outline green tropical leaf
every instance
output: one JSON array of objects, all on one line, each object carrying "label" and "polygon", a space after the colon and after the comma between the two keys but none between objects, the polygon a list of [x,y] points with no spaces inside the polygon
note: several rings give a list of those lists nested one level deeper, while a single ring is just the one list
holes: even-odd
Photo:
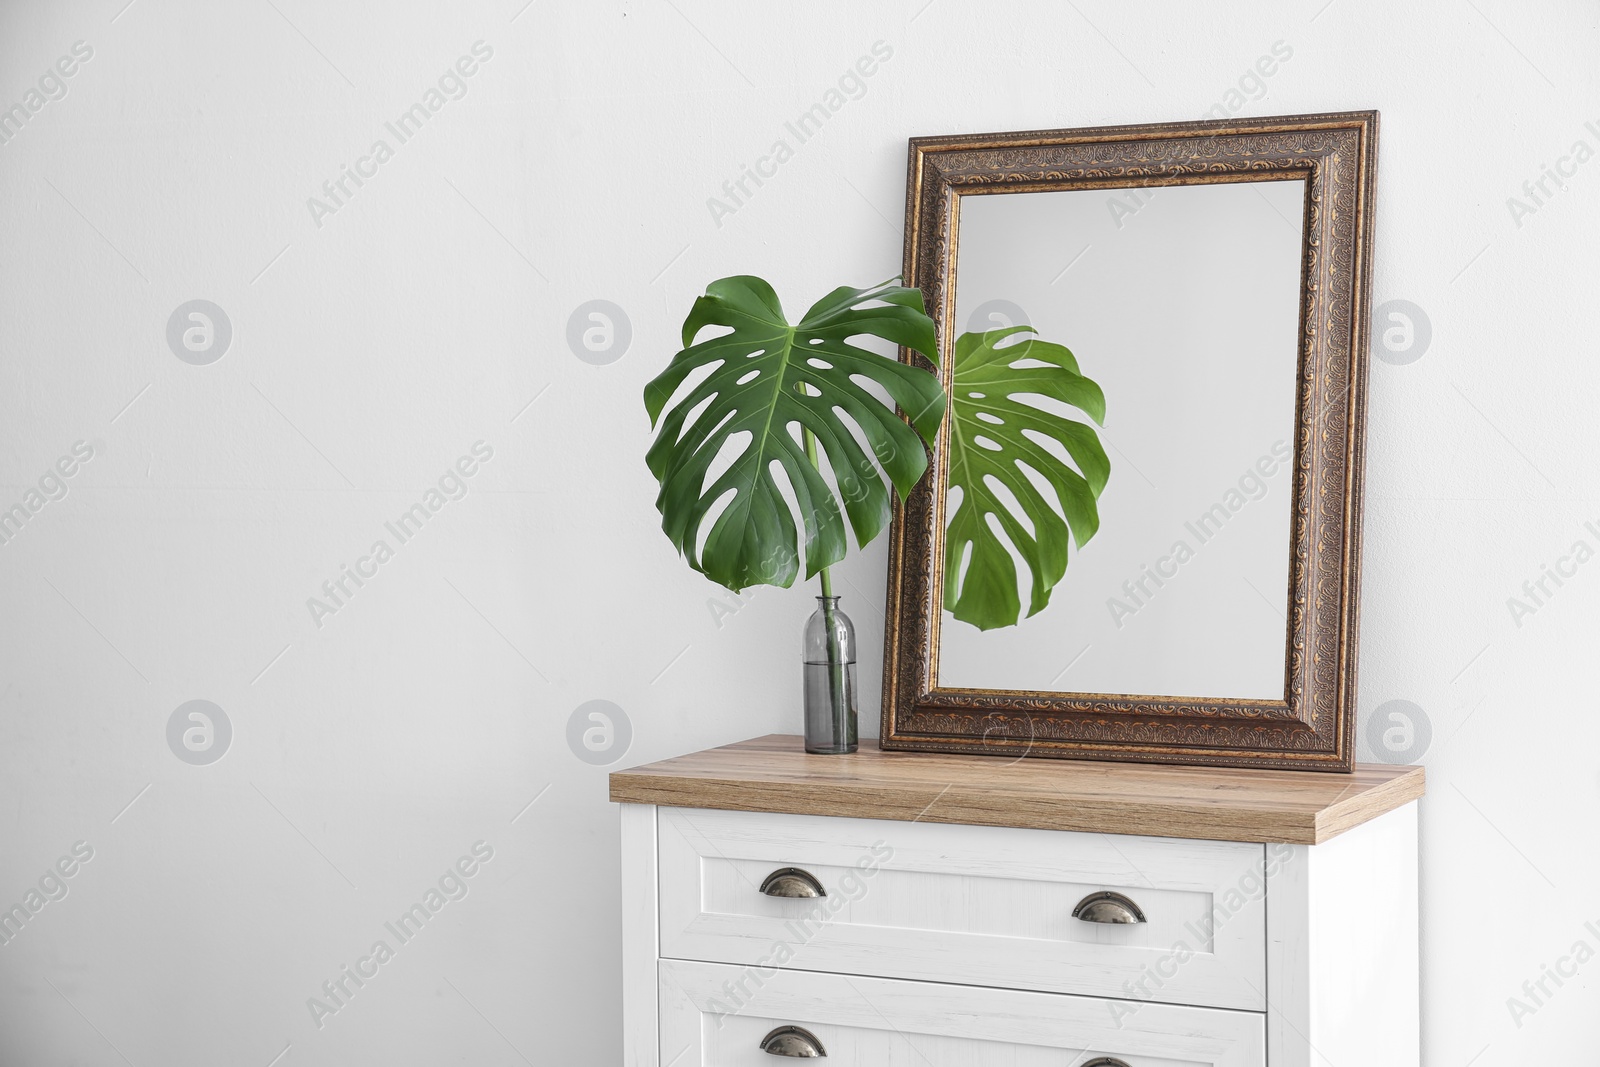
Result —
[{"label": "green tropical leaf", "polygon": [[[1078,408],[1103,425],[1106,401],[1098,384],[1081,374],[1074,355],[1064,346],[1025,336],[1000,348],[1003,339],[1036,332],[1029,326],[1018,326],[959,336],[956,343],[951,395],[949,485],[961,488],[961,499],[946,528],[944,607],[957,618],[985,630],[1018,623],[1023,618],[1014,559],[988,521],[992,515],[1032,574],[1029,617],[1047,607],[1052,589],[1066,575],[1069,536],[1080,550],[1099,528],[1097,500],[1109,478],[1110,464],[1094,428],[1027,403],[1028,393]],[[1041,438],[1059,442],[1076,465],[1076,471],[1041,443]],[[1034,471],[1054,492],[1059,511],[1024,470]],[[1018,516],[994,487],[995,482],[1009,492],[1023,512]],[[970,547],[970,556],[964,576],[959,568]]]},{"label": "green tropical leaf", "polygon": [[[661,489],[656,502],[665,532],[693,568],[735,592],[755,584],[791,586],[798,570],[795,523],[771,468],[780,464],[795,495],[803,521],[806,577],[843,559],[849,546],[834,489],[808,459],[792,425],[812,433],[826,455],[843,498],[842,509],[859,546],[869,543],[888,523],[892,505],[880,469],[903,499],[927,469],[925,443],[935,440],[945,409],[945,394],[934,374],[855,346],[850,339],[864,335],[880,337],[936,358],[935,329],[917,289],[885,284],[866,289],[840,287],[818,301],[796,325],[789,326],[772,286],[757,277],[739,276],[714,281],[696,301],[683,325],[683,348],[643,394],[657,436],[645,458]],[[749,434],[733,463],[707,485],[707,475],[726,441]],[[882,387],[907,415],[909,424],[859,382],[864,379]],[[663,409],[691,375],[705,367],[713,369],[663,415]],[[732,497],[696,551],[701,527],[715,505],[731,492]],[[869,457],[849,430],[845,416],[858,427],[873,452]],[[697,342],[700,332],[714,325],[731,330]]]}]

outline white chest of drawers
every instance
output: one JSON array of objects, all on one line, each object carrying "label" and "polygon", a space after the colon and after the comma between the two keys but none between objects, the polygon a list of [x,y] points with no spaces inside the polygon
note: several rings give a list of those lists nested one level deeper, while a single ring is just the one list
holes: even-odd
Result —
[{"label": "white chest of drawers", "polygon": [[862,752],[850,757],[805,756],[798,738],[768,737],[612,775],[612,798],[622,803],[625,1064],[629,1067],[763,1067],[788,1056],[875,1067],[1316,1067],[1349,1064],[1415,1067],[1418,1061],[1416,806],[1424,785],[1419,768],[1359,768],[1354,776]]}]

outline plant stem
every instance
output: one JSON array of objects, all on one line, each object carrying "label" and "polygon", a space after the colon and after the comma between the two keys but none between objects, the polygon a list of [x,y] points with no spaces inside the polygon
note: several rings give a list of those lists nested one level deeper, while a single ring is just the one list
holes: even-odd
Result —
[{"label": "plant stem", "polygon": [[[802,432],[804,448],[808,459],[812,466],[820,473],[821,469],[817,451],[815,438],[811,430],[802,428]],[[820,569],[819,577],[823,597],[833,597],[829,567],[825,566]]]},{"label": "plant stem", "polygon": [[[827,647],[829,674],[830,706],[835,723],[835,737],[842,742],[848,735],[847,722],[849,710],[845,692],[844,665],[841,661],[834,607],[830,568],[825,566],[818,571],[827,636]],[[820,475],[821,470],[814,436],[809,429],[802,429],[803,441],[807,458]]]}]

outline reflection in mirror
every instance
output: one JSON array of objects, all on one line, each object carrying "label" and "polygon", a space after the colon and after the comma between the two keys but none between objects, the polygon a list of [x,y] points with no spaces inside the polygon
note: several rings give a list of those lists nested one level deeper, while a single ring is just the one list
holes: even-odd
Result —
[{"label": "reflection in mirror", "polygon": [[[1306,181],[1268,180],[1137,188],[1092,188],[960,197],[956,245],[954,413],[942,463],[947,541],[944,605],[935,644],[938,688],[1247,699],[1283,699],[1291,552],[1292,474]],[[1016,586],[1012,625],[988,628],[1007,605],[976,603],[968,593],[994,581],[965,583],[975,567]],[[1017,538],[1038,539],[1043,575],[1033,573],[1015,547]]]}]

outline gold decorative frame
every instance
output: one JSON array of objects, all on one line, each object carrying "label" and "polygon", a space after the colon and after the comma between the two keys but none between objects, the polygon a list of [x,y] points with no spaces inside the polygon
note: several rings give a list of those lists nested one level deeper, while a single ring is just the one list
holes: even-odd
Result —
[{"label": "gold decorative frame", "polygon": [[[946,426],[930,473],[895,512],[891,533],[880,746],[885,749],[1300,769],[1349,772],[1353,764],[1360,545],[1377,111],[914,139],[910,140],[904,277],[920,289],[939,326],[943,380],[952,360],[957,232],[962,196],[1062,189],[1146,187],[1251,180],[1306,179],[1285,692],[1282,700],[1156,697],[939,688],[933,685],[942,599]],[[913,351],[902,350],[903,361],[927,363]]]}]

